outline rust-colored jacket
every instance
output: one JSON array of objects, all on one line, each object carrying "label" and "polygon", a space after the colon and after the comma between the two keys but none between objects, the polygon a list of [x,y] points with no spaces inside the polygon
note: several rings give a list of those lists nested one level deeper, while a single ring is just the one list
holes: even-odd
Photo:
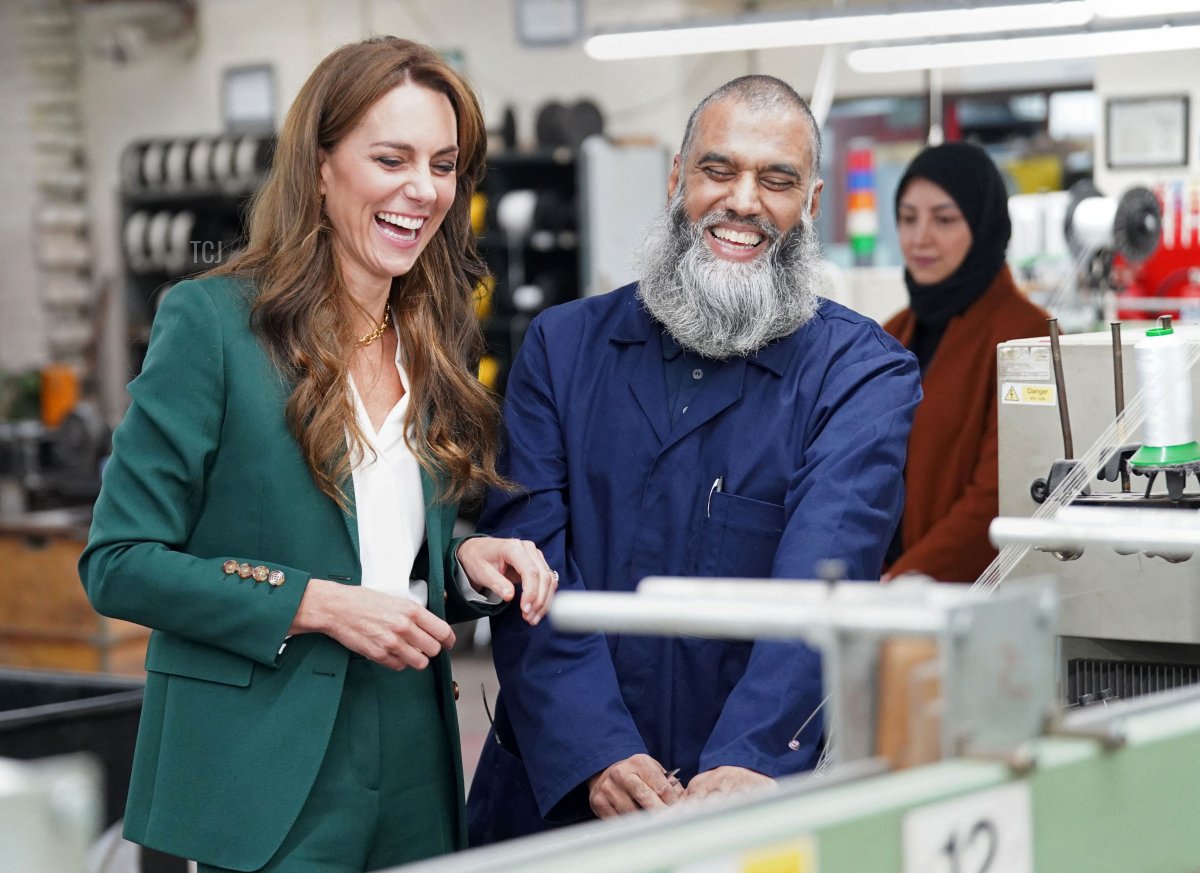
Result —
[{"label": "rust-colored jacket", "polygon": [[[922,379],[924,398],[917,409],[908,448],[901,556],[886,570],[892,576],[915,570],[942,581],[973,582],[997,554],[986,537],[989,524],[998,512],[998,446],[996,345],[1007,340],[1047,335],[1046,313],[1027,299],[1014,284],[1007,265],[997,275],[988,290],[961,315],[952,318]],[[905,309],[886,322],[883,328],[908,348],[912,341],[916,322],[912,309]]]}]

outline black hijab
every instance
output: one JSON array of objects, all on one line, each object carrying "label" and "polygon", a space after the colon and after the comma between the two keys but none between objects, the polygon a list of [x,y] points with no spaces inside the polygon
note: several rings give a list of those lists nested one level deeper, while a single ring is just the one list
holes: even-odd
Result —
[{"label": "black hijab", "polygon": [[923,369],[930,359],[949,320],[964,311],[986,291],[1003,266],[1011,231],[1005,185],[997,167],[982,149],[971,144],[953,143],[926,148],[909,165],[897,186],[896,201],[897,217],[901,197],[909,183],[916,178],[926,179],[946,191],[954,200],[970,228],[972,242],[963,262],[954,273],[936,284],[917,283],[906,268],[904,278],[917,324],[913,345]]}]

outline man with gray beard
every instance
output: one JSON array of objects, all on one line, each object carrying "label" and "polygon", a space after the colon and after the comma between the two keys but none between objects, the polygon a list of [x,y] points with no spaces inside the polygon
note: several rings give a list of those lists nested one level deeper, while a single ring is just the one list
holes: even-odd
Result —
[{"label": "man with gray beard", "polygon": [[[778,78],[747,75],[724,85],[700,103],[690,118],[668,182],[668,207],[647,235],[638,257],[639,284],[549,309],[533,320],[508,380],[505,416],[508,433],[502,468],[523,490],[490,493],[479,526],[484,532],[534,541],[559,574],[561,590],[632,591],[645,576],[813,578],[822,559],[841,559],[852,579],[875,579],[900,514],[905,447],[920,391],[916,360],[872,321],[815,294],[819,250],[812,224],[821,196],[819,131],[804,100]],[[822,747],[820,664],[818,653],[799,643],[561,634],[549,622],[533,628],[505,614],[493,620],[493,650],[502,691],[468,800],[472,843],[494,842],[574,821],[662,807],[687,799],[750,789],[813,766]]]},{"label": "man with gray beard", "polygon": [[639,297],[650,314],[680,346],[715,361],[753,354],[770,342],[791,333],[815,314],[819,301],[815,286],[819,279],[820,251],[811,215],[803,213],[798,224],[784,234],[768,219],[747,214],[740,219],[763,234],[767,248],[759,257],[743,262],[726,260],[711,249],[704,237],[713,227],[737,217],[728,211],[708,213],[695,223],[688,218],[684,205],[685,184],[678,184],[666,210],[656,219],[638,253]]}]

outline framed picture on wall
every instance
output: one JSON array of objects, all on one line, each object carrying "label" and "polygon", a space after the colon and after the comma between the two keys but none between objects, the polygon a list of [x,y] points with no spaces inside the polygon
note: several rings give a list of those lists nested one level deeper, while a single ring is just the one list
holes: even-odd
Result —
[{"label": "framed picture on wall", "polygon": [[582,0],[516,0],[515,8],[516,18],[516,34],[521,45],[538,47],[567,45],[581,36],[583,23]]},{"label": "framed picture on wall", "polygon": [[1106,101],[1106,141],[1107,167],[1114,169],[1187,166],[1188,160],[1189,124],[1189,99],[1187,95],[1162,95],[1131,98],[1113,98]]},{"label": "framed picture on wall", "polygon": [[275,116],[275,79],[273,67],[268,64],[255,64],[228,68],[223,71],[221,92],[222,110],[226,131],[232,133],[243,133],[268,132],[274,130]]}]

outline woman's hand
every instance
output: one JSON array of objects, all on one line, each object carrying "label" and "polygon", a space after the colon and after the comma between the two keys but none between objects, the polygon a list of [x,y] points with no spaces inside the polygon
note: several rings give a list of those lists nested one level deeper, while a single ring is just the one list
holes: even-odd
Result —
[{"label": "woman's hand", "polygon": [[321,632],[331,637],[347,648],[377,663],[395,670],[408,668],[425,669],[436,655],[454,645],[455,636],[449,624],[409,598],[359,586],[347,586],[329,580],[310,579],[289,633]]},{"label": "woman's hand", "polygon": [[521,609],[523,618],[531,625],[537,625],[545,615],[558,584],[558,574],[549,568],[541,551],[531,541],[486,537],[472,537],[461,543],[457,552],[457,558],[473,587],[481,591],[492,591],[505,601],[511,600],[514,595],[516,582],[522,586]]}]

